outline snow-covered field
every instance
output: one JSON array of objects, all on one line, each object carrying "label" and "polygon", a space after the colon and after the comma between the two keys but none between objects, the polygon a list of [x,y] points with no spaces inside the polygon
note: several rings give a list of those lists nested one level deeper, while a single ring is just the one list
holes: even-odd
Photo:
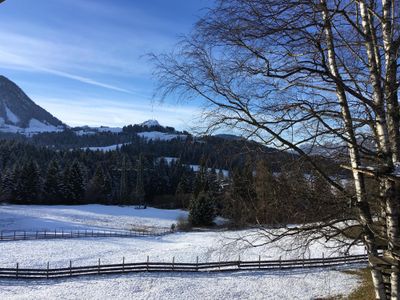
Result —
[{"label": "snow-covered field", "polygon": [[[218,274],[176,274],[166,273],[134,274],[123,276],[110,276],[88,277],[60,280],[28,281],[0,280],[0,299],[189,299],[310,299],[340,294],[346,295],[357,286],[358,278],[336,270],[299,270],[290,272],[238,272]],[[279,244],[255,248],[244,247],[243,243],[235,241],[239,236],[253,234],[249,229],[240,231],[212,231],[177,233],[159,237],[117,238],[88,238],[67,240],[37,240],[6,242],[0,243],[0,267],[14,267],[18,261],[20,267],[45,267],[48,261],[51,267],[67,267],[71,259],[74,266],[96,264],[100,257],[102,263],[121,263],[124,256],[126,262],[144,262],[149,255],[150,261],[171,261],[174,256],[176,262],[195,262],[198,256],[200,261],[236,260],[240,254],[242,260],[258,259],[259,254],[262,259],[289,258],[302,256],[300,252],[285,253],[278,246],[295,245],[295,240],[289,239]],[[127,229],[133,226],[146,226],[167,227],[176,222],[176,218],[187,213],[177,210],[162,210],[151,208],[144,210],[136,210],[132,207],[103,206],[99,205],[69,206],[28,206],[4,205],[0,208],[0,229],[67,228],[106,228]],[[332,255],[322,242],[313,245],[307,256],[321,257],[323,251],[326,255]],[[363,250],[357,248],[355,254]]]},{"label": "snow-covered field", "polygon": [[107,146],[89,147],[85,147],[81,148],[82,150],[99,151],[106,152],[110,151],[114,151],[120,148],[124,145],[129,144],[127,143],[123,143],[121,144],[116,144]]},{"label": "snow-covered field", "polygon": [[186,139],[188,135],[180,134],[165,133],[156,131],[152,131],[150,132],[141,132],[137,133],[137,135],[148,140],[154,140],[169,141],[175,139]]},{"label": "snow-covered field", "polygon": [[352,276],[338,271],[313,271],[311,272],[293,272],[289,273],[277,272],[273,273],[263,272],[246,272],[215,274],[150,273],[119,276],[110,276],[88,277],[63,280],[48,280],[23,282],[11,281],[0,281],[0,291],[1,299],[138,299],[172,300],[201,299],[247,299],[251,300],[262,299],[274,300],[297,299],[312,299],[334,295],[346,295],[359,282]]},{"label": "snow-covered field", "polygon": [[0,205],[0,230],[23,230],[64,229],[109,229],[128,230],[136,228],[157,227],[170,227],[181,216],[187,216],[187,212],[180,210],[162,210],[154,208],[140,209],[136,209],[132,206],[110,206],[94,204],[90,205],[52,206],[30,205]]}]

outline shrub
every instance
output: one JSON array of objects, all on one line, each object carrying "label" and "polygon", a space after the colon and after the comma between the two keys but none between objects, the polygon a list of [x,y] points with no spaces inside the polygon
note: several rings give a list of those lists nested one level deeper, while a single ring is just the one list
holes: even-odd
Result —
[{"label": "shrub", "polygon": [[191,224],[188,220],[188,219],[183,216],[179,216],[177,220],[177,224],[176,226],[178,230],[183,231],[190,231],[192,228]]}]

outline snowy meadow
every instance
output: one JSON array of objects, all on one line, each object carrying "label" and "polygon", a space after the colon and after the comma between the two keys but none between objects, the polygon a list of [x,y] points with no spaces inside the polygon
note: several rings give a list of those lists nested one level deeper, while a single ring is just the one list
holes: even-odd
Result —
[{"label": "snowy meadow", "polygon": [[[124,299],[134,297],[138,299],[229,299],[310,299],[335,295],[346,295],[358,286],[358,278],[338,270],[316,270],[238,272],[193,274],[189,273],[143,273],[120,275],[85,276],[80,278],[49,280],[0,280],[0,293],[3,299],[89,299]],[[112,238],[113,237],[44,240],[10,241],[0,243],[0,266],[13,268],[18,261],[20,267],[30,267],[45,268],[48,262],[51,267],[67,267],[71,259],[74,266],[95,264],[100,258],[102,263],[121,263],[123,256],[126,262],[143,262],[149,257],[150,261],[169,262],[173,259],[177,262],[194,262],[198,258],[200,262],[235,260],[240,256],[242,260],[262,259],[297,258],[302,256],[302,252],[286,252],[282,250],[282,244],[251,248],[236,240],[243,235],[252,234],[251,230],[232,231],[224,230],[209,230],[198,232],[178,232],[158,237]],[[31,206],[1,205],[0,210],[0,230],[60,230],[81,229],[128,230],[139,228],[169,228],[179,218],[187,216],[187,212],[179,210],[137,209],[130,207],[92,205],[70,206]],[[317,257],[333,255],[323,242],[316,242],[305,255]],[[355,249],[353,253],[362,253],[362,249]],[[288,244],[295,242],[289,239],[284,242]]]}]

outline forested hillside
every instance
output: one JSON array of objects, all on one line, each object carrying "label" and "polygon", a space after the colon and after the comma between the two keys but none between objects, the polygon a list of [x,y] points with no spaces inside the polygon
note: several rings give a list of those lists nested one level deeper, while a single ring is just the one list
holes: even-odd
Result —
[{"label": "forested hillside", "polygon": [[[48,133],[41,135],[36,139],[4,140],[0,143],[1,201],[22,204],[75,204],[94,203],[145,206],[149,205],[166,208],[190,208],[198,197],[206,195],[209,200],[211,213],[229,217],[235,224],[242,225],[257,222],[278,223],[303,219],[316,219],[322,210],[321,195],[326,198],[335,196],[316,174],[312,174],[309,167],[295,155],[269,148],[261,147],[258,143],[220,137],[208,137],[165,140],[148,140],[138,136],[133,132],[128,134],[124,132],[119,134],[103,133],[81,136],[68,132],[62,133]],[[92,145],[98,138],[99,144],[113,142],[124,143],[113,151],[94,151],[83,148],[67,149],[58,149],[50,145],[39,146],[46,136],[56,140],[70,136],[74,139],[84,140]],[[320,160],[327,168],[331,168],[332,176],[344,176],[337,172],[337,166],[326,160]],[[311,210],[315,205],[321,208]]]}]

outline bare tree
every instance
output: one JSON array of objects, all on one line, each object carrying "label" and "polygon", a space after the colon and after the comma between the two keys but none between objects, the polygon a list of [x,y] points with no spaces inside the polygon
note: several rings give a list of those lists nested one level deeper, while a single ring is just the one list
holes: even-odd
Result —
[{"label": "bare tree", "polygon": [[[399,246],[399,188],[396,167],[399,163],[400,145],[398,94],[399,83],[400,3],[396,0],[367,1],[359,0],[221,0],[198,22],[190,36],[184,38],[173,53],[153,56],[162,94],[179,93],[184,98],[203,99],[206,106],[205,115],[209,129],[233,128],[249,138],[284,149],[294,150],[340,193],[347,197],[352,205],[342,208],[347,214],[334,214],[322,224],[306,225],[285,231],[271,240],[276,240],[295,231],[314,234],[307,235],[336,239],[344,246],[349,247],[360,241],[366,246],[377,299],[399,299]],[[311,145],[327,144],[344,146],[346,156],[341,157],[343,166],[352,172],[354,193],[349,193],[340,182],[331,178],[312,156],[304,150],[304,144]],[[366,193],[366,175],[379,182],[380,194],[373,198]],[[359,231],[351,241],[339,237],[348,237],[345,224],[354,229],[356,225]],[[388,275],[377,267],[378,262],[386,264],[390,269]],[[274,234],[261,228],[266,235]]]}]

